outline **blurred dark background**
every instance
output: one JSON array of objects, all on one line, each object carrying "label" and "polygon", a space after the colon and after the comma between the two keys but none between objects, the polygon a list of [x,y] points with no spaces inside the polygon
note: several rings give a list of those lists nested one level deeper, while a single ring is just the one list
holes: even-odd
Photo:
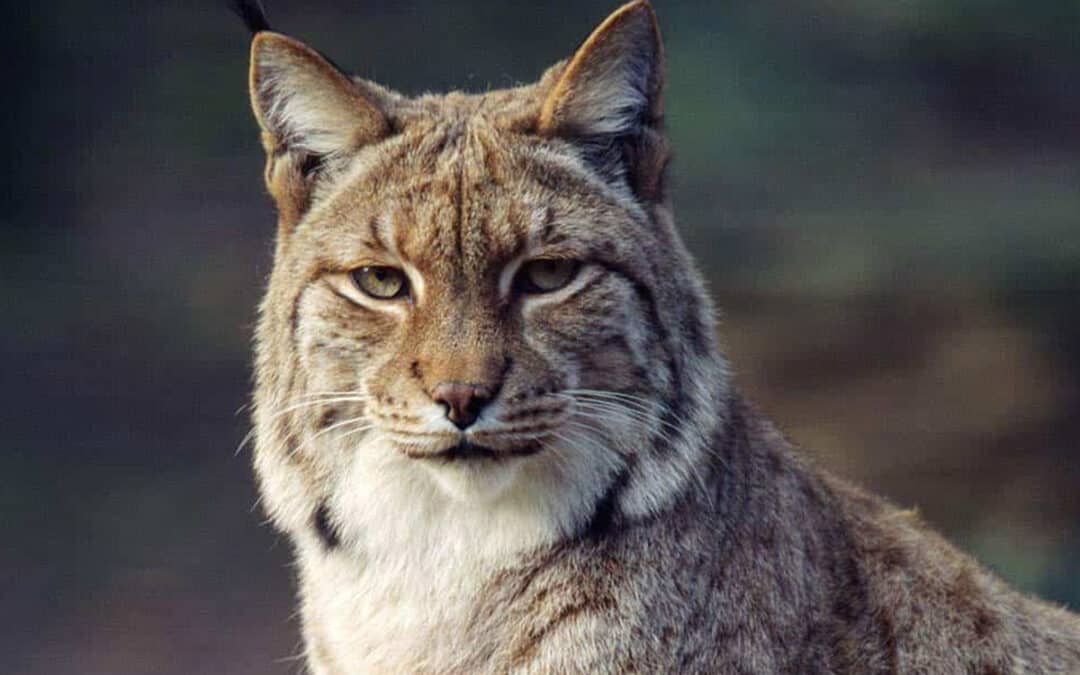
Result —
[{"label": "blurred dark background", "polygon": [[[934,525],[1019,587],[1080,609],[1080,7],[1071,0],[763,0],[708,3],[656,1],[669,50],[668,121],[675,148],[676,214],[724,312],[723,332],[742,387],[823,464],[921,512]],[[222,1],[2,3],[5,175],[0,202],[0,371],[4,385],[0,410],[0,605],[0,670],[15,673],[291,673],[299,669],[287,545],[261,523],[245,451],[233,454],[247,427],[250,339],[256,302],[269,269],[274,219],[261,185],[262,156],[246,96],[247,35]],[[465,1],[349,2],[270,0],[271,18],[279,28],[311,43],[351,70],[406,91],[500,87],[531,79],[571,50],[616,2],[477,3]]]}]

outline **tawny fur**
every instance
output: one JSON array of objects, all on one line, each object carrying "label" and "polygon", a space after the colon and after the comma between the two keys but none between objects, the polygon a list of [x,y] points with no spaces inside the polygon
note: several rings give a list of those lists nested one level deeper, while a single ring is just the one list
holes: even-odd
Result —
[{"label": "tawny fur", "polygon": [[[652,9],[639,0],[611,15],[570,59],[553,67],[534,85],[476,95],[457,93],[407,98],[369,82],[346,77],[307,46],[275,33],[259,32],[252,45],[252,100],[267,152],[266,182],[279,212],[275,265],[260,312],[256,351],[255,464],[265,509],[296,547],[307,663],[312,673],[662,672],[769,673],[1080,673],[1080,619],[1015,592],[907,514],[810,466],[771,425],[738,398],[715,340],[712,304],[671,220],[664,182],[667,153],[662,128],[662,50]],[[432,393],[441,383],[474,383],[493,395],[475,423],[463,431],[448,422]],[[581,266],[566,286],[547,294],[524,294],[516,284],[524,265],[538,257],[578,261]],[[408,299],[374,300],[351,283],[350,271],[374,264],[403,270],[411,290]],[[443,454],[463,439],[489,449],[479,458]]]}]

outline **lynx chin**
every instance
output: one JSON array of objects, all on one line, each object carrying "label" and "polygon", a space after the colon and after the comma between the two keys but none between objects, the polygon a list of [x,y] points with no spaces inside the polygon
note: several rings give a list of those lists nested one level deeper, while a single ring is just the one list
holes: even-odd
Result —
[{"label": "lynx chin", "polygon": [[270,30],[257,2],[238,3],[253,33],[249,92],[266,154],[265,181],[278,212],[275,262],[260,312],[256,343],[255,468],[266,513],[294,545],[307,667],[311,673],[1080,673],[1080,618],[1016,592],[907,513],[814,467],[736,392],[715,337],[714,308],[672,221],[665,178],[668,151],[663,129],[663,48],[649,2],[638,0],[615,10],[567,59],[552,66],[533,84],[505,90],[410,97],[344,73],[305,44]]}]

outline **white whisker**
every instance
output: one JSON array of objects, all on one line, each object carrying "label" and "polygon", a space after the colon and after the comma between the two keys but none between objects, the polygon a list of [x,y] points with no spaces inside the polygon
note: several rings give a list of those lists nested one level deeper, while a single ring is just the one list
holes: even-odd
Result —
[{"label": "white whisker", "polygon": [[[365,418],[359,417],[355,417],[331,425],[317,432],[303,442],[299,447],[302,448],[307,446],[315,441],[322,436],[336,429],[350,425],[367,422]],[[350,433],[356,432],[373,428],[373,424],[368,423],[363,427],[353,430]]]},{"label": "white whisker", "polygon": [[583,400],[596,399],[605,402],[631,406],[652,414],[658,407],[663,414],[672,416],[680,424],[689,424],[685,419],[660,402],[619,392],[583,389],[569,389],[555,395],[570,395],[576,400]]},{"label": "white whisker", "polygon": [[[349,402],[363,403],[367,399],[359,396],[354,392],[319,392],[298,397],[298,399],[316,397],[312,400],[288,404],[272,413],[264,422],[271,422],[284,415],[303,408],[336,403]],[[234,456],[239,454],[246,445],[254,436],[257,432],[259,426],[254,426],[242,439],[234,452]],[[352,394],[347,396],[340,394]]]},{"label": "white whisker", "polygon": [[352,396],[342,396],[326,398],[322,398],[293,404],[274,412],[268,420],[272,420],[280,416],[289,412],[307,407],[343,402],[365,402],[365,398],[354,395]]},{"label": "white whisker", "polygon": [[[666,412],[666,407],[639,397],[612,392],[603,392],[595,390],[567,390],[559,395],[571,398],[579,409],[575,411],[579,426],[588,426],[587,421],[610,422],[610,416],[618,415],[647,427],[651,434],[668,444],[675,445],[678,441],[664,430],[669,430],[681,437],[684,430],[675,424],[656,416],[658,410]],[[700,466],[691,460],[684,465],[703,495],[708,495],[707,483]],[[723,461],[710,446],[705,448],[707,453]],[[684,422],[678,415],[674,415],[676,420]],[[572,394],[566,392],[577,392]]]},{"label": "white whisker", "polygon": [[604,402],[576,400],[575,402],[580,408],[579,412],[589,410],[596,412],[616,413],[624,416],[632,421],[639,422],[650,428],[651,433],[659,436],[664,440],[673,444],[677,440],[663,430],[665,428],[674,433],[681,433],[681,428],[665,420],[656,418],[643,411],[639,411],[610,402]]}]

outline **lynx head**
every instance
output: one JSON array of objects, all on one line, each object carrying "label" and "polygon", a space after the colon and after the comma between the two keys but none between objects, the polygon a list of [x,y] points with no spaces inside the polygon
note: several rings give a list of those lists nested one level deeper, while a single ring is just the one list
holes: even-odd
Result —
[{"label": "lynx head", "polygon": [[474,514],[489,524],[506,513],[520,532],[532,523],[551,536],[579,532],[596,512],[644,513],[660,507],[688,485],[717,421],[724,371],[714,344],[711,308],[668,214],[664,176],[668,153],[662,130],[662,47],[650,4],[639,0],[617,10],[590,35],[571,58],[552,67],[533,85],[472,95],[458,92],[409,98],[365,80],[348,77],[314,50],[284,35],[260,30],[252,44],[249,88],[267,156],[265,179],[279,215],[275,263],[261,313],[257,343],[256,464],[269,513],[291,533],[318,531],[333,541],[371,538],[372,522],[405,538],[416,523],[442,513],[449,529]]}]

